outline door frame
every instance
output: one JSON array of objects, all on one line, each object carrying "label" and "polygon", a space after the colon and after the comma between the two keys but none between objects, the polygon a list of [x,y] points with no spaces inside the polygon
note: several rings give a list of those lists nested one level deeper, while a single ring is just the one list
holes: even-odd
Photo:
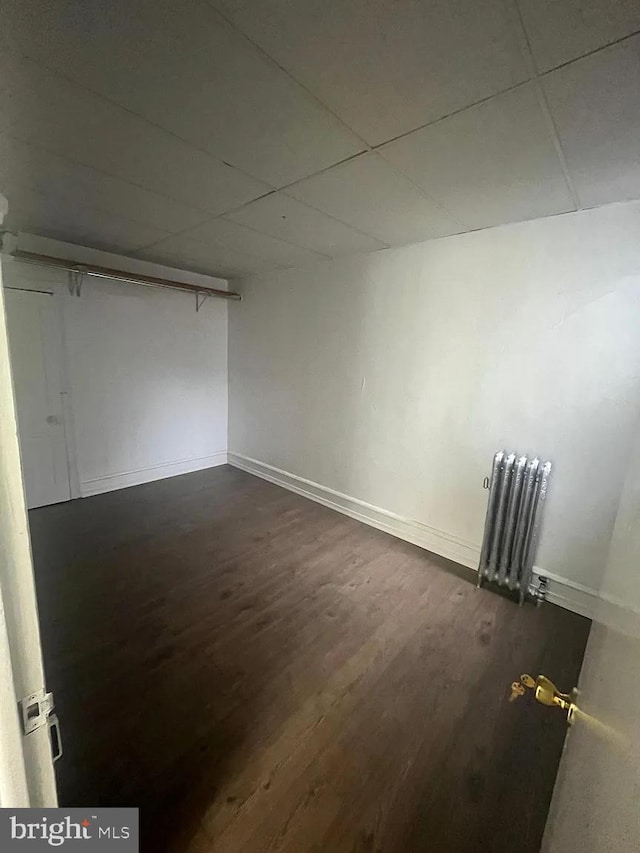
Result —
[{"label": "door frame", "polygon": [[[2,285],[2,260],[0,256],[0,723],[0,807],[53,807],[58,804],[48,725],[43,725],[26,735],[22,733],[17,703],[31,693],[46,692],[28,520],[23,482],[14,394],[11,374],[8,337]],[[0,226],[8,208],[6,199],[0,195]]]}]

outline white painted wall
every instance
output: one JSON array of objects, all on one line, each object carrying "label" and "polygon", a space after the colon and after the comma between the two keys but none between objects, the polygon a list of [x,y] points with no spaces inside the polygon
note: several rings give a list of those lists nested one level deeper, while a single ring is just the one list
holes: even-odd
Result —
[{"label": "white painted wall", "polygon": [[577,597],[597,593],[608,552],[640,403],[640,204],[632,203],[497,228],[244,280],[240,285],[244,300],[230,311],[230,460],[329,499],[389,528],[470,565],[477,561],[487,497],[481,486],[495,451],[503,447],[552,459],[554,468],[537,562],[543,571],[567,579]]},{"label": "white painted wall", "polygon": [[[227,301],[209,298],[196,314],[195,295],[91,278],[86,279],[80,298],[69,295],[66,273],[11,261],[5,264],[5,284],[54,290],[60,307],[65,342],[67,387],[71,404],[66,416],[78,471],[73,472],[82,496],[225,463],[227,446]],[[20,239],[20,248],[149,274],[185,280],[225,289],[227,282],[202,276],[192,276],[149,264],[26,235]]]}]

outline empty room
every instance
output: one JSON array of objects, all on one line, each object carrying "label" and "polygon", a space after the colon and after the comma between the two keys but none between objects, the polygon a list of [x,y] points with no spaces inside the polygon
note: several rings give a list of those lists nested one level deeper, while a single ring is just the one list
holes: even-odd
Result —
[{"label": "empty room", "polygon": [[636,853],[640,842],[640,3],[634,0],[73,0],[3,0],[0,57],[0,847],[3,851],[98,843],[105,849],[154,853],[489,853]]}]

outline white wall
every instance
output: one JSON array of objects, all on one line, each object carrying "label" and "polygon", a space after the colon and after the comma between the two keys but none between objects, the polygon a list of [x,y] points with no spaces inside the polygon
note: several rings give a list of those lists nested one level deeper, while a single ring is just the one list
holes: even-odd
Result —
[{"label": "white wall", "polygon": [[[91,278],[86,278],[80,298],[69,294],[66,273],[11,261],[5,263],[5,284],[54,290],[60,305],[66,352],[66,374],[71,405],[68,417],[80,491],[84,496],[226,462],[227,444],[227,301],[209,298],[196,314],[195,295]],[[165,268],[25,235],[20,240],[20,248],[160,276],[196,281],[226,290],[226,282],[202,276],[186,276]]]},{"label": "white wall", "polygon": [[240,285],[244,300],[230,311],[230,441],[231,461],[314,494],[471,566],[478,557],[487,495],[480,487],[495,451],[503,447],[552,459],[554,466],[538,563],[542,570],[570,582],[555,588],[586,602],[572,603],[585,611],[600,586],[640,402],[640,205],[632,203],[497,228],[245,280]]}]

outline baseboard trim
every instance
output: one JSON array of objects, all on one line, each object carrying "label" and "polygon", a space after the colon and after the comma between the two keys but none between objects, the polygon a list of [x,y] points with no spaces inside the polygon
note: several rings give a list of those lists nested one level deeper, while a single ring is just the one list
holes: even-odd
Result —
[{"label": "baseboard trim", "polygon": [[80,482],[81,497],[88,497],[94,495],[129,487],[225,464],[227,463],[227,451],[222,451],[217,453],[202,457],[164,462],[157,465],[106,475],[102,477],[84,480]]},{"label": "baseboard trim", "polygon": [[229,464],[281,486],[357,520],[438,554],[470,568],[476,568],[480,551],[470,543],[416,521],[404,518],[396,514],[254,459],[234,452],[229,452],[228,457]]},{"label": "baseboard trim", "polygon": [[[436,529],[416,520],[409,519],[258,460],[236,452],[228,452],[228,464],[280,486],[357,520],[472,569],[477,570],[480,554],[480,545],[466,541],[452,534]],[[533,573],[549,578],[548,601],[592,619],[600,598],[599,594],[594,590],[536,566]]]}]

